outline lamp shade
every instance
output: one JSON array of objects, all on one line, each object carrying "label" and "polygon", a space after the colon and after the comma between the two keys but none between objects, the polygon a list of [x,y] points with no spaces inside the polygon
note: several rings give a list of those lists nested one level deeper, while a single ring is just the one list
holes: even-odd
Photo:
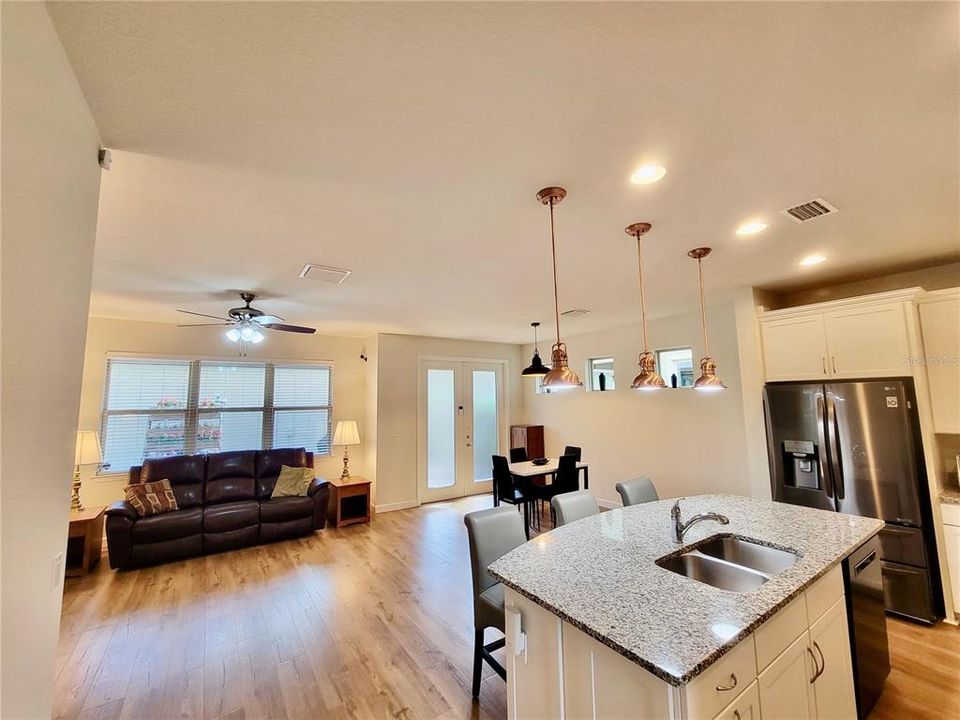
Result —
[{"label": "lamp shade", "polygon": [[353,420],[343,420],[337,422],[334,436],[333,445],[337,446],[356,445],[360,444],[360,438],[357,423]]},{"label": "lamp shade", "polygon": [[75,465],[79,466],[84,465],[93,465],[101,462],[102,456],[98,433],[94,431],[78,431],[77,435],[75,455]]}]

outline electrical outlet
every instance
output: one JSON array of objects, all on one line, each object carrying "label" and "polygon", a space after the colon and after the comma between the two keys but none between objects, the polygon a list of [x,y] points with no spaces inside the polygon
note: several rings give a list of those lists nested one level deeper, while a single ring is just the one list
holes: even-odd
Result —
[{"label": "electrical outlet", "polygon": [[53,561],[51,580],[51,588],[57,588],[63,578],[64,571],[63,562],[64,558],[63,553],[59,553],[54,556]]}]

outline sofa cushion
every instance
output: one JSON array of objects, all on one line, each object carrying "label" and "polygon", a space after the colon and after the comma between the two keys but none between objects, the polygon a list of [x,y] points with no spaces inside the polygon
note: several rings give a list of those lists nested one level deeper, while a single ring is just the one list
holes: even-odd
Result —
[{"label": "sofa cushion", "polygon": [[272,499],[284,497],[307,497],[309,487],[314,479],[314,468],[302,467],[295,468],[284,465],[278,477],[271,495]]},{"label": "sofa cushion", "polygon": [[259,498],[264,499],[271,496],[278,476],[283,465],[294,467],[307,467],[307,454],[304,448],[284,448],[282,449],[262,450],[257,453],[256,466],[257,492]]},{"label": "sofa cushion", "polygon": [[203,533],[212,533],[230,531],[259,524],[259,503],[255,500],[244,501],[207,506],[203,508]]},{"label": "sofa cushion", "polygon": [[135,483],[124,488],[125,499],[135,510],[139,518],[179,510],[178,506],[169,481],[164,479],[159,481],[146,483]]},{"label": "sofa cushion", "polygon": [[164,479],[169,479],[179,508],[184,509],[202,505],[202,489],[206,466],[206,455],[190,455],[145,460],[140,473],[140,482],[152,482]]},{"label": "sofa cushion", "polygon": [[208,455],[204,493],[204,505],[255,499],[255,469],[256,451],[234,451]]},{"label": "sofa cushion", "polygon": [[260,501],[260,521],[264,523],[270,523],[283,522],[312,516],[315,501],[310,497],[284,497],[275,499],[264,500]]},{"label": "sofa cushion", "polygon": [[132,536],[134,543],[145,543],[166,541],[201,533],[203,515],[201,508],[186,509],[142,518],[133,523]]}]

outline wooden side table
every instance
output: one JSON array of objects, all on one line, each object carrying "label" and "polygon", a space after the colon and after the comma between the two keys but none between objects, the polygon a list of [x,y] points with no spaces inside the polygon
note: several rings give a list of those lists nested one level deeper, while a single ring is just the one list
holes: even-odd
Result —
[{"label": "wooden side table", "polygon": [[85,575],[100,561],[102,550],[105,506],[92,508],[70,513],[65,575],[69,577],[73,577]]},{"label": "wooden side table", "polygon": [[369,522],[371,517],[370,504],[370,493],[371,481],[359,476],[353,476],[349,478],[339,478],[335,480],[330,480],[330,490],[329,521],[337,528],[356,523]]}]

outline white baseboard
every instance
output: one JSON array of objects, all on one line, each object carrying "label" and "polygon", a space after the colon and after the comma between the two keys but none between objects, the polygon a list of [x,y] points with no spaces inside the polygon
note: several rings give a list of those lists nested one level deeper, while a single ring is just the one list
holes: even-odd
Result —
[{"label": "white baseboard", "polygon": [[384,504],[377,504],[373,506],[374,512],[378,514],[393,511],[407,509],[416,507],[420,504],[416,501],[401,501],[399,502]]}]

